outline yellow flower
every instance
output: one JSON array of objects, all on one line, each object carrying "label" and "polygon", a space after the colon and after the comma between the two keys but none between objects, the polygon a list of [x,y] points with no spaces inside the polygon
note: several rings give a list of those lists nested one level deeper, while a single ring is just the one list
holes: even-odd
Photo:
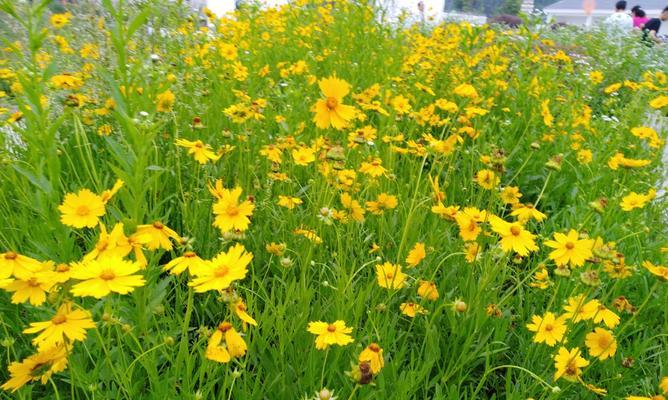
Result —
[{"label": "yellow flower", "polygon": [[617,343],[611,331],[600,328],[595,328],[594,332],[591,332],[586,335],[585,342],[589,352],[590,356],[598,357],[601,361],[613,356],[616,353]]},{"label": "yellow flower", "polygon": [[66,194],[62,204],[58,207],[61,214],[61,222],[66,225],[76,228],[81,228],[85,227],[94,228],[99,222],[99,218],[105,214],[105,205],[101,197],[87,189],[82,189],[76,194],[70,193]]},{"label": "yellow flower", "polygon": [[549,240],[544,242],[545,245],[554,249],[549,255],[550,259],[555,261],[558,266],[569,264],[573,267],[582,266],[588,258],[592,257],[592,249],[595,241],[591,239],[583,239],[579,240],[578,232],[571,229],[566,235],[558,232],[554,233],[554,240]]},{"label": "yellow flower", "polygon": [[318,82],[321,91],[325,98],[317,100],[311,111],[315,113],[313,120],[318,128],[322,129],[326,129],[331,126],[338,130],[348,127],[348,122],[354,118],[356,111],[353,106],[343,104],[343,98],[350,92],[350,86],[346,81],[333,77],[322,79]]},{"label": "yellow flower", "polygon": [[476,90],[472,85],[464,83],[462,83],[453,90],[454,94],[458,96],[467,98],[471,99],[475,99],[478,98],[478,94]]},{"label": "yellow flower", "polygon": [[668,394],[668,376],[664,376],[661,380],[659,386],[659,387],[664,394]]},{"label": "yellow flower", "polygon": [[56,28],[58,29],[63,27],[68,24],[72,16],[72,14],[68,12],[64,13],[59,13],[51,15],[50,19],[50,23]]},{"label": "yellow flower", "polygon": [[124,181],[120,179],[117,179],[112,188],[104,191],[102,193],[100,196],[102,200],[105,205],[124,185]]},{"label": "yellow flower", "polygon": [[615,313],[607,308],[602,304],[598,303],[598,308],[593,318],[593,323],[598,323],[602,322],[609,328],[614,328],[619,324],[620,320],[619,316]]},{"label": "yellow flower", "polygon": [[401,95],[397,95],[396,97],[392,98],[391,103],[392,107],[398,115],[403,115],[409,113],[411,109],[410,101],[405,97]]},{"label": "yellow flower", "polygon": [[214,226],[218,227],[223,232],[227,232],[235,229],[241,231],[247,230],[250,223],[250,218],[255,207],[254,204],[247,200],[240,203],[239,198],[242,192],[242,188],[238,187],[232,189],[222,189],[219,199],[213,206],[213,212],[215,216]]},{"label": "yellow flower", "polygon": [[598,300],[594,299],[587,302],[584,294],[568,298],[568,304],[564,306],[565,314],[564,312],[563,316],[570,319],[575,323],[584,320],[588,320],[593,319],[597,312],[600,304]]},{"label": "yellow flower", "polygon": [[390,195],[385,193],[381,193],[375,201],[367,201],[366,206],[369,212],[376,215],[383,215],[384,211],[396,208],[398,204],[398,200],[394,195]]},{"label": "yellow flower", "polygon": [[237,243],[226,252],[221,252],[214,258],[207,262],[207,267],[191,271],[195,277],[189,282],[189,286],[193,287],[196,292],[200,293],[212,290],[223,290],[228,288],[234,281],[244,279],[247,273],[247,267],[253,258],[253,254],[246,251],[245,247],[241,244]]},{"label": "yellow flower", "polygon": [[34,259],[17,253],[12,251],[9,251],[4,253],[0,253],[0,280],[6,279],[12,276],[19,278],[29,278],[33,272],[39,271],[42,267],[42,263]]},{"label": "yellow flower", "polygon": [[100,257],[111,256],[125,257],[132,251],[132,247],[124,233],[124,227],[122,223],[117,223],[109,234],[104,225],[100,223],[100,235],[97,243],[94,249],[83,257],[83,261],[86,262]]},{"label": "yellow flower", "polygon": [[296,197],[287,196],[281,195],[279,195],[279,200],[277,204],[280,206],[287,208],[291,210],[295,208],[298,205],[302,204],[303,202],[300,198]]},{"label": "yellow flower", "polygon": [[359,357],[359,363],[368,362],[371,368],[372,374],[378,374],[384,365],[383,353],[383,349],[379,345],[375,343],[370,343],[362,352]]},{"label": "yellow flower", "polygon": [[82,281],[71,287],[71,293],[76,296],[91,296],[99,299],[111,293],[127,294],[133,291],[136,287],[140,287],[144,285],[145,281],[143,277],[139,275],[133,275],[142,267],[140,263],[123,260],[121,257],[113,256],[76,264],[71,272],[71,278]]},{"label": "yellow flower", "polygon": [[251,324],[249,325],[257,326],[256,320],[251,317],[247,312],[247,308],[245,304],[242,299],[239,299],[235,302],[230,304],[230,306],[235,315],[241,319],[243,323],[243,327],[245,331],[246,324]]},{"label": "yellow flower", "polygon": [[425,245],[422,243],[416,243],[409,253],[405,261],[409,267],[416,267],[426,256]]},{"label": "yellow flower", "polygon": [[541,114],[543,118],[544,124],[548,127],[552,127],[553,125],[554,118],[551,113],[549,108],[549,104],[550,100],[546,98],[541,104]]},{"label": "yellow flower", "polygon": [[361,163],[359,170],[359,172],[366,174],[372,177],[378,177],[383,176],[387,174],[387,169],[382,166],[382,160],[376,157],[370,159],[367,161]]},{"label": "yellow flower", "polygon": [[35,306],[43,304],[46,300],[46,294],[56,283],[56,277],[51,269],[52,263],[44,263],[40,269],[35,271],[31,271],[18,277],[14,280],[4,282],[0,287],[5,290],[13,293],[11,300],[12,304],[19,304],[28,301]]},{"label": "yellow flower", "polygon": [[507,186],[502,189],[500,197],[502,201],[506,204],[514,205],[519,203],[519,200],[522,196],[518,187]]},{"label": "yellow flower", "polygon": [[8,371],[11,376],[9,380],[3,384],[1,388],[12,392],[16,391],[27,383],[33,381],[40,381],[43,385],[49,380],[54,373],[60,372],[66,369],[68,360],[65,345],[44,350],[30,356],[20,362],[12,362],[8,367]]},{"label": "yellow flower", "polygon": [[169,271],[170,274],[176,275],[180,274],[187,269],[192,273],[208,267],[207,266],[206,262],[201,258],[193,251],[185,251],[182,256],[173,259],[166,264],[162,269],[164,271]]},{"label": "yellow flower", "polygon": [[643,208],[649,201],[653,200],[656,194],[656,190],[650,189],[647,194],[640,194],[633,192],[623,198],[619,206],[625,211],[630,211],[636,208]]},{"label": "yellow flower", "polygon": [[146,245],[149,250],[154,250],[159,249],[170,250],[174,247],[169,239],[173,239],[179,241],[181,238],[175,231],[158,221],[156,221],[151,224],[137,226],[137,230],[133,236],[135,240],[139,243]]},{"label": "yellow flower", "polygon": [[551,312],[547,312],[543,317],[536,315],[532,315],[532,323],[526,325],[529,330],[536,333],[533,340],[536,343],[545,343],[549,346],[553,346],[562,341],[567,328],[565,324],[566,318],[564,315],[557,317]]},{"label": "yellow flower", "polygon": [[595,85],[600,83],[603,81],[604,77],[603,73],[600,71],[593,71],[589,73],[589,78],[591,82]]},{"label": "yellow flower", "polygon": [[322,350],[326,349],[331,345],[335,345],[344,346],[354,341],[354,339],[349,335],[353,329],[346,326],[345,322],[341,320],[338,320],[333,323],[328,323],[319,321],[313,322],[309,322],[307,331],[317,336],[315,342],[316,349]]},{"label": "yellow flower", "polygon": [[563,377],[564,378],[570,381],[576,381],[579,377],[581,373],[581,368],[588,366],[589,362],[581,357],[581,352],[579,348],[575,348],[569,351],[566,347],[561,347],[558,352],[558,354],[554,357],[555,363],[555,372],[554,379],[557,380]]},{"label": "yellow flower", "polygon": [[531,219],[533,219],[539,222],[543,221],[546,217],[546,215],[534,208],[533,204],[524,204],[522,205],[518,204],[511,213],[511,216],[517,217],[518,221],[522,223],[525,223]]},{"label": "yellow flower", "polygon": [[426,314],[427,312],[425,308],[418,304],[414,303],[402,303],[400,306],[401,313],[409,317],[413,318],[418,314]]},{"label": "yellow flower", "polygon": [[649,102],[649,104],[652,108],[659,109],[663,108],[667,106],[668,106],[668,96],[664,95],[660,95]]},{"label": "yellow flower", "polygon": [[499,177],[492,171],[488,169],[484,169],[479,171],[476,175],[476,181],[479,185],[485,189],[490,190],[494,189],[498,185],[500,181]]},{"label": "yellow flower", "polygon": [[175,97],[174,93],[167,89],[166,91],[157,95],[156,100],[156,110],[159,112],[170,112],[172,109],[175,102]]},{"label": "yellow flower", "polygon": [[341,202],[344,208],[348,210],[352,219],[356,221],[364,221],[364,215],[365,211],[362,207],[358,201],[352,199],[349,193],[343,192],[340,197]]},{"label": "yellow flower", "polygon": [[478,259],[480,255],[481,249],[481,248],[480,244],[472,242],[465,244],[465,254],[466,252],[465,258],[468,263],[472,263]]},{"label": "yellow flower", "polygon": [[427,300],[436,301],[439,297],[438,290],[435,283],[430,281],[420,281],[417,292],[419,296]]},{"label": "yellow flower", "polygon": [[384,264],[378,264],[376,267],[377,282],[380,287],[391,289],[398,289],[404,287],[405,281],[407,275],[402,272],[400,265],[385,262]]},{"label": "yellow flower", "polygon": [[315,161],[315,151],[311,148],[306,146],[302,146],[292,151],[292,155],[294,162],[295,160],[295,165],[306,166],[314,161]]},{"label": "yellow flower", "polygon": [[520,223],[511,223],[504,221],[500,218],[494,216],[490,220],[492,230],[501,237],[500,241],[501,247],[504,252],[514,251],[521,256],[525,256],[529,254],[529,252],[539,250],[534,240],[535,236],[524,228]]},{"label": "yellow flower", "polygon": [[655,265],[649,261],[644,261],[643,266],[651,273],[664,280],[664,281],[668,281],[668,267],[663,266],[659,265]]},{"label": "yellow flower", "polygon": [[177,139],[174,143],[178,146],[183,147],[188,149],[188,154],[192,154],[197,162],[203,165],[211,161],[216,161],[220,159],[221,155],[216,153],[211,150],[211,146],[202,142],[201,140],[191,141],[184,139]]},{"label": "yellow flower", "polygon": [[39,335],[33,339],[32,343],[40,350],[44,350],[62,344],[69,344],[75,341],[84,341],[86,337],[86,330],[96,327],[89,312],[85,310],[76,309],[72,310],[72,303],[64,302],[59,308],[54,316],[49,321],[31,323],[29,328],[25,329],[23,333],[30,334],[39,333]]},{"label": "yellow flower", "polygon": [[584,165],[585,165],[591,162],[593,158],[593,154],[591,150],[585,149],[579,150],[576,157],[578,162]]},{"label": "yellow flower", "polygon": [[[244,356],[247,350],[247,346],[242,337],[236,331],[230,323],[226,322],[221,322],[209,340],[205,355],[207,359],[223,363],[229,362],[232,358],[236,358]],[[220,343],[224,340],[225,342],[225,347]]]}]

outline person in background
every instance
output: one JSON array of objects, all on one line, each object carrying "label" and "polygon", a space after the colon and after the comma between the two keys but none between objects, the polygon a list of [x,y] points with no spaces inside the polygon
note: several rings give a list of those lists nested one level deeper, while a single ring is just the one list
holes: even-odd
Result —
[{"label": "person in background", "polygon": [[659,17],[660,18],[653,18],[646,22],[644,26],[644,32],[643,39],[649,42],[662,43],[668,40],[668,6],[663,9],[663,10]]},{"label": "person in background", "polygon": [[622,32],[626,32],[632,30],[633,26],[633,20],[631,16],[626,12],[627,2],[622,0],[623,1],[618,1],[615,5],[615,12],[608,17],[605,21],[605,24],[613,31]]},{"label": "person in background", "polygon": [[646,13],[638,4],[631,9],[633,23],[633,27],[641,29],[645,26],[644,25],[649,19],[646,15]]}]

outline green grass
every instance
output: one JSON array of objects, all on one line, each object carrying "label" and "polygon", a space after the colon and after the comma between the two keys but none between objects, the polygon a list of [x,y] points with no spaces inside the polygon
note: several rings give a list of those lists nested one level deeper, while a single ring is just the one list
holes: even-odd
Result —
[{"label": "green grass", "polygon": [[[663,185],[662,151],[631,135],[630,128],[646,125],[649,100],[667,94],[666,49],[645,47],[633,38],[618,48],[598,32],[521,30],[505,31],[459,25],[406,29],[378,22],[369,4],[338,3],[329,9],[306,3],[267,12],[251,6],[204,33],[192,25],[193,17],[180,5],[149,2],[143,6],[72,8],[72,22],[59,30],[48,24],[49,11],[17,6],[15,17],[9,17],[12,1],[0,1],[3,17],[22,28],[3,38],[3,47],[19,40],[21,51],[3,50],[1,68],[9,68],[17,77],[0,80],[8,96],[0,99],[0,107],[23,113],[21,122],[4,124],[20,135],[26,147],[9,149],[6,136],[0,135],[0,252],[12,250],[44,261],[77,262],[96,245],[100,229],[74,229],[61,224],[58,208],[65,194],[87,188],[99,194],[120,178],[126,184],[107,206],[106,227],[122,221],[129,236],[137,225],[159,220],[190,240],[172,252],[147,251],[146,285],[125,296],[114,294],[101,299],[73,297],[66,292],[73,282],[57,287],[44,305],[10,304],[11,294],[0,293],[2,352],[1,382],[10,378],[6,366],[35,352],[30,336],[21,333],[31,322],[48,320],[65,297],[90,311],[97,326],[70,351],[68,368],[45,385],[31,383],[15,393],[0,392],[0,398],[155,399],[294,399],[312,395],[326,385],[340,398],[447,399],[596,399],[581,383],[553,379],[556,348],[535,343],[526,323],[548,311],[560,314],[567,298],[581,293],[612,308],[613,299],[623,295],[639,310],[634,314],[619,312],[621,323],[612,330],[619,345],[614,357],[601,362],[588,354],[583,338],[596,325],[589,321],[568,325],[566,348],[579,347],[590,364],[583,372],[583,381],[607,389],[610,398],[660,394],[659,381],[667,372],[668,293],[665,284],[642,267],[643,260],[666,266],[666,197],[662,193],[641,209],[625,212],[618,206],[623,196]],[[170,276],[159,268],[188,248],[209,259],[238,241],[254,254],[247,277],[233,286],[259,324],[244,332],[248,355],[223,365],[204,358],[209,334],[225,319],[242,329],[220,293],[195,294],[188,286],[189,275]],[[501,202],[498,187],[518,186],[524,203],[532,203],[549,218],[526,223],[540,249],[524,259],[501,252],[497,237],[485,223],[477,241],[484,251],[475,263],[467,263],[457,225],[430,212],[435,203],[429,177],[439,177],[446,204],[480,208],[510,221],[510,208]],[[352,94],[380,84],[378,100],[388,115],[368,110],[345,131],[316,129],[310,108],[321,96],[316,80],[334,75],[352,84]],[[602,262],[590,260],[567,277],[557,276],[544,241],[571,229],[614,243],[634,273],[625,280],[605,273]],[[364,221],[326,224],[320,217],[323,206],[341,211],[340,188],[322,173],[325,167],[358,171],[351,195],[363,205],[381,193],[396,195],[399,206],[379,216],[366,212]],[[240,186],[255,204],[250,228],[235,239],[213,227],[212,198],[207,186],[220,178],[226,188]],[[318,160],[306,167],[295,165],[287,148],[278,167],[259,154],[261,147],[289,137],[305,145],[342,146],[344,158],[337,163],[320,150]],[[410,288],[385,290],[376,284],[375,265],[387,261],[401,265],[416,242],[426,243],[427,255],[417,268],[408,270]],[[386,101],[399,93],[408,98],[415,113],[442,97],[461,106],[444,125],[421,124],[417,114],[399,116]],[[339,320],[353,328],[354,344],[317,351],[308,322]],[[358,385],[347,376],[361,351],[373,341],[385,350],[385,366],[370,385]],[[235,124],[222,110],[240,102],[233,90],[267,101],[261,119]],[[217,162],[200,165],[174,142],[176,138],[199,139],[215,148],[235,146]],[[445,155],[428,146],[424,134],[443,140],[468,125],[480,134],[475,141],[462,132],[462,143]],[[453,94],[459,83],[471,83],[480,94],[476,106],[490,111],[467,121],[460,118],[471,101]],[[238,46],[238,61],[249,73],[243,80],[234,78],[234,64],[216,51],[200,52],[220,41]],[[59,90],[48,83],[52,75],[85,71],[81,90]],[[348,148],[348,133],[369,124],[378,130],[374,143]],[[643,168],[609,168],[607,162],[616,153],[652,162]],[[419,278],[436,282],[441,297],[432,303],[415,295]],[[360,163],[378,156],[389,175],[374,179],[359,172]],[[477,171],[492,168],[501,179],[497,189],[485,190],[474,181]],[[177,97],[171,113],[156,112],[155,97],[169,88]],[[551,284],[544,290],[529,286],[542,264],[550,271]],[[409,318],[398,309],[403,302],[419,302],[429,313]],[[305,202],[291,210],[276,205],[280,194],[299,197]],[[98,45],[100,58],[83,60],[78,53],[86,42]],[[298,227],[312,228],[323,241],[319,245],[293,233]],[[614,95],[603,92],[608,85],[626,80],[639,84],[637,89],[623,87]],[[546,126],[541,115],[541,101],[548,99],[555,126]],[[281,77],[280,70],[302,60],[308,71]],[[582,271],[598,271],[601,285],[589,286],[580,279]],[[265,251],[269,242],[285,243],[288,251],[280,258]],[[62,35],[76,53],[67,55],[53,43],[53,35]],[[585,166],[577,161],[577,146],[592,150],[593,161]],[[81,108],[68,105],[68,96],[79,92],[90,99]],[[576,124],[586,104],[591,110],[590,128]],[[94,113],[111,97],[117,106],[107,116]],[[410,148],[410,140],[424,152],[401,154],[392,147]],[[602,71],[605,81],[593,85],[588,76],[592,70]],[[596,212],[589,203],[607,198],[604,212]],[[284,183],[269,178],[276,169],[291,178]],[[382,137],[404,134],[402,142],[386,143]],[[491,318],[485,310],[494,303],[502,315]],[[111,125],[111,136],[97,135],[99,126]],[[457,299],[468,304],[465,313],[452,308]],[[146,24],[168,35],[146,35]],[[431,87],[435,97],[415,87],[416,82]],[[194,117],[201,118],[204,129],[192,128]],[[546,166],[556,157],[562,158],[558,169]],[[362,107],[348,94],[344,103]],[[492,166],[484,165],[480,156],[491,156]],[[568,57],[553,57],[561,49]],[[370,254],[374,242],[381,250]]]}]

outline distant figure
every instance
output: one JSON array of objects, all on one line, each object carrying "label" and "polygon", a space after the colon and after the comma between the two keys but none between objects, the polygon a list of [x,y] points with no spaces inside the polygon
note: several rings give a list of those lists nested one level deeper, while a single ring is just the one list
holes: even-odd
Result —
[{"label": "distant figure", "polygon": [[614,33],[623,33],[632,30],[633,26],[633,20],[631,16],[626,12],[627,2],[623,0],[617,2],[615,6],[615,12],[608,17],[605,21],[605,25]]},{"label": "distant figure", "polygon": [[488,19],[487,23],[491,25],[494,24],[505,25],[512,28],[516,28],[523,24],[523,20],[520,17],[512,15],[505,14],[499,15],[495,17]]},{"label": "distant figure", "polygon": [[644,26],[644,33],[643,37],[646,41],[651,42],[660,43],[664,42],[668,40],[668,6],[663,9],[663,10],[659,18],[653,18],[646,22]]},{"label": "distant figure", "polygon": [[423,27],[426,21],[425,14],[425,5],[423,1],[419,1],[417,4],[418,11],[420,16],[420,22]]},{"label": "distant figure", "polygon": [[649,19],[646,15],[646,13],[638,4],[631,9],[633,23],[633,27],[641,29],[645,26],[644,25]]}]

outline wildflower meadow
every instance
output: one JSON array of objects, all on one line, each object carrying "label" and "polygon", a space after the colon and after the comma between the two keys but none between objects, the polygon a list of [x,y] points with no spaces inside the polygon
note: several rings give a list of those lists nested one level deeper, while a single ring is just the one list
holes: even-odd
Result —
[{"label": "wildflower meadow", "polygon": [[618,42],[600,31],[526,23],[518,28],[413,21],[406,14],[390,22],[374,2],[298,0],[273,9],[251,3],[224,17],[194,12],[182,2],[109,0],[56,7],[51,1],[0,0],[0,399],[594,399],[663,399],[668,396],[668,238],[664,152],[668,126],[668,49],[643,43],[639,34]]}]

